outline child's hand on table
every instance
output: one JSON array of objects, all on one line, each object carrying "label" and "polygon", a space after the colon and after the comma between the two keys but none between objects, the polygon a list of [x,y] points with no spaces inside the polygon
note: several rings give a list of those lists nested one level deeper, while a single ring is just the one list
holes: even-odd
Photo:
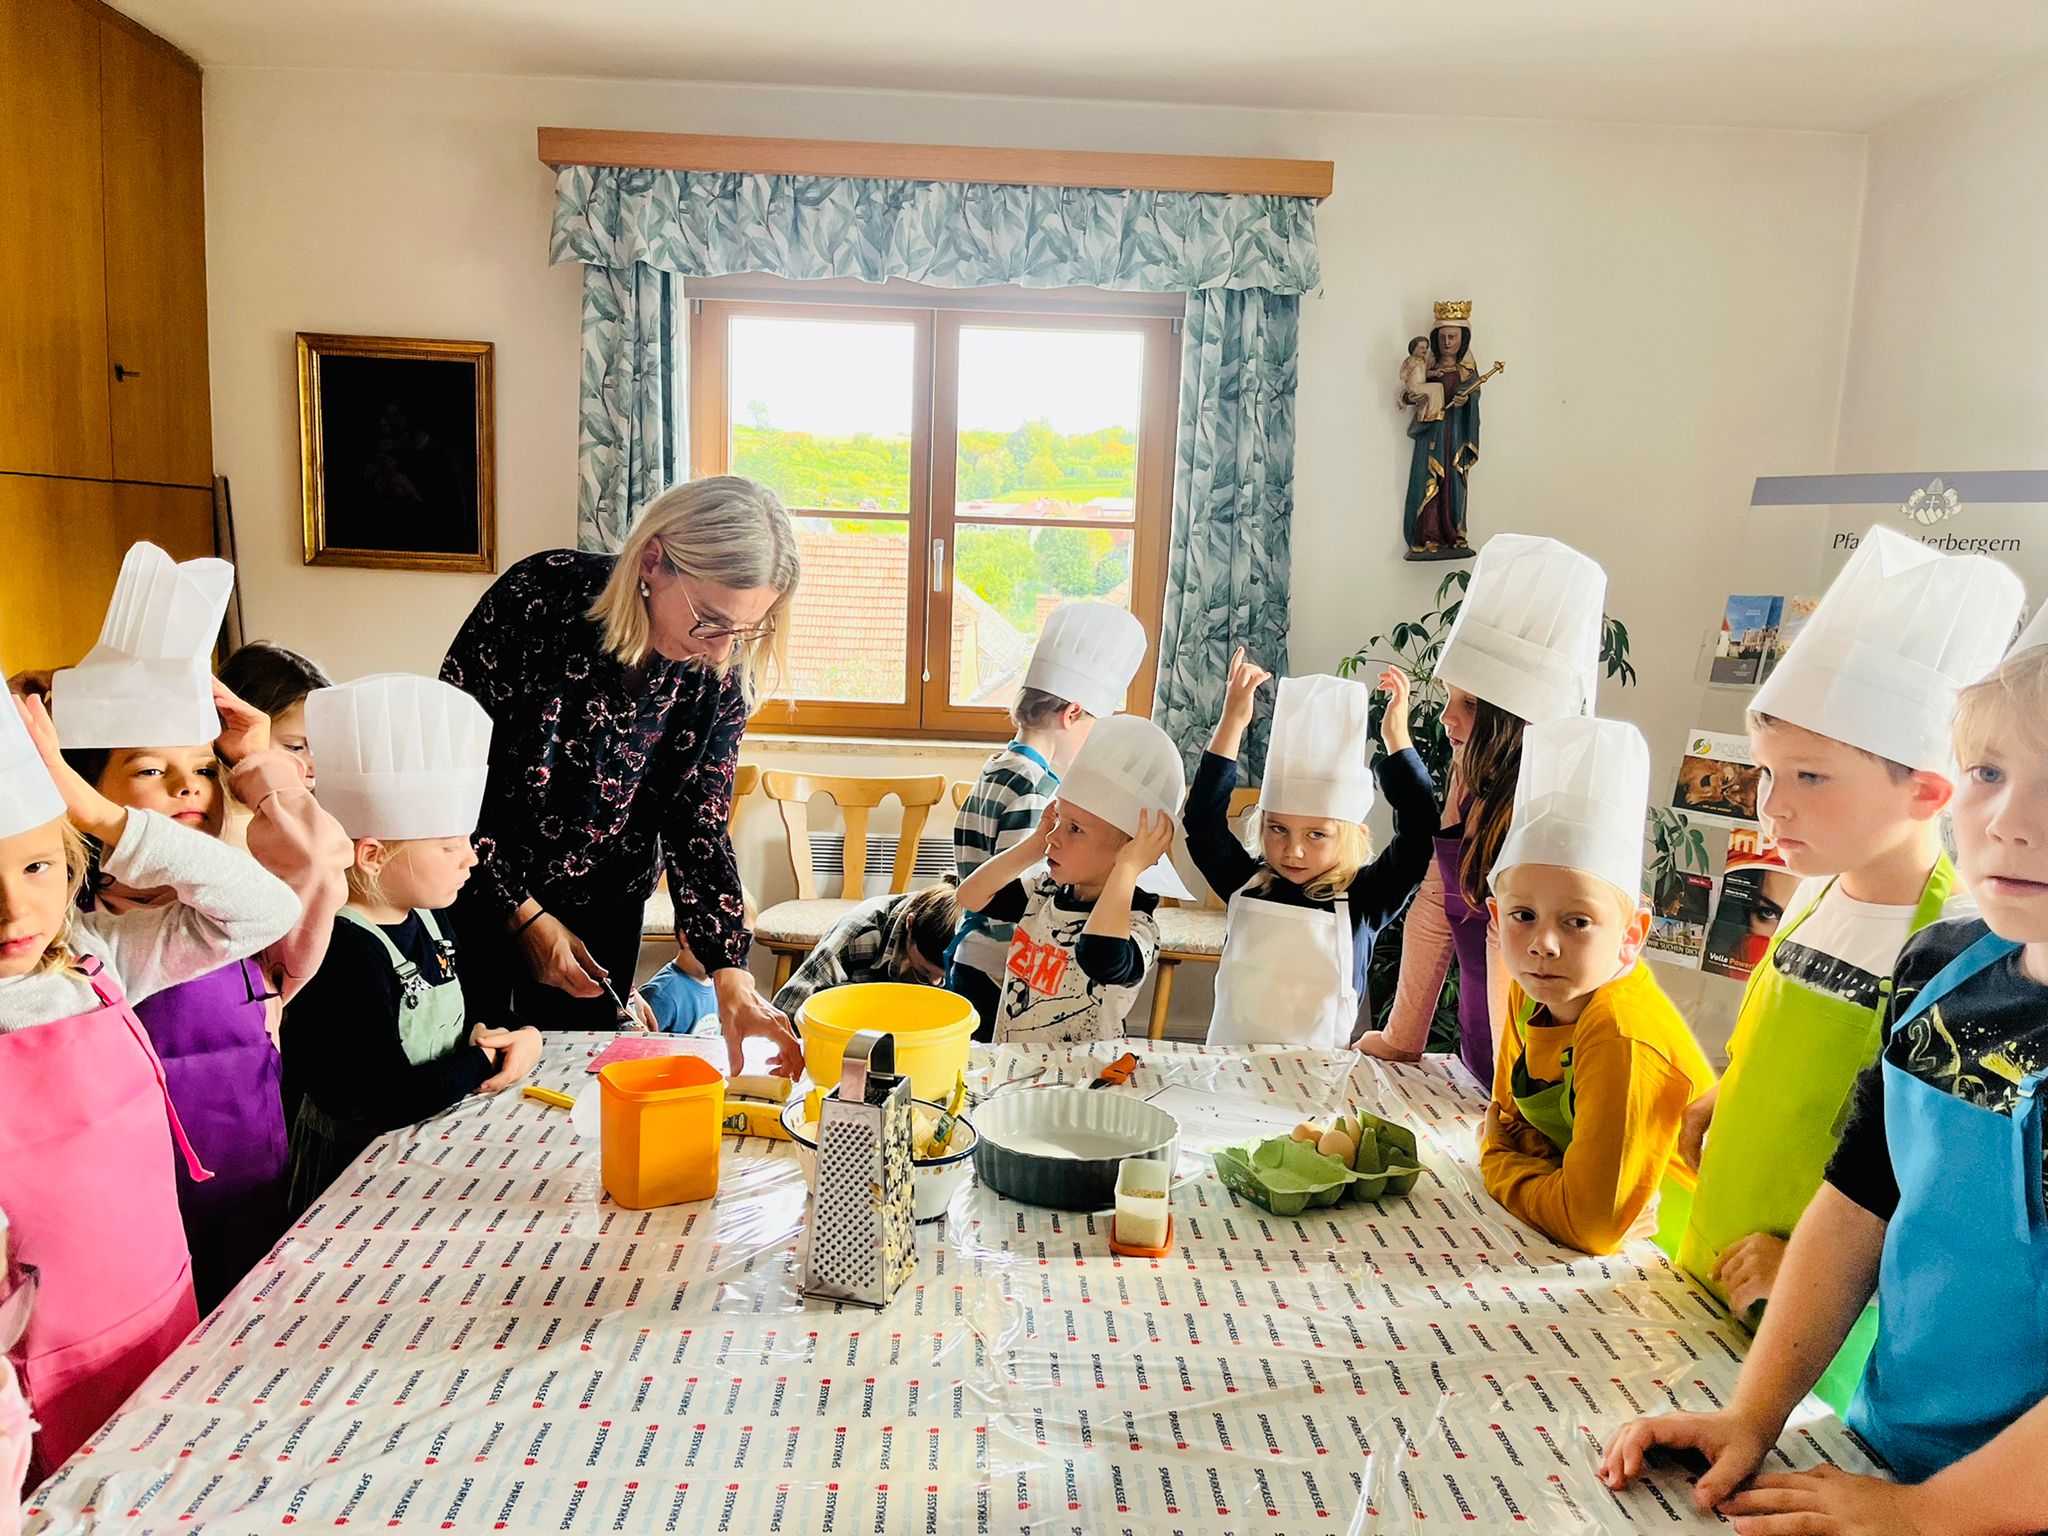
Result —
[{"label": "child's hand on table", "polygon": [[1597,1472],[1604,1485],[1615,1492],[1626,1488],[1643,1473],[1648,1455],[1658,1447],[1697,1451],[1710,1463],[1694,1484],[1692,1500],[1702,1512],[1710,1512],[1754,1474],[1775,1441],[1775,1434],[1766,1434],[1761,1427],[1729,1410],[1706,1413],[1674,1412],[1631,1420],[1609,1440]]},{"label": "child's hand on table", "polygon": [[1730,1309],[1739,1318],[1746,1316],[1754,1306],[1769,1299],[1787,1248],[1787,1241],[1770,1233],[1755,1233],[1741,1239],[1724,1250],[1712,1276],[1728,1290]]},{"label": "child's hand on table", "polygon": [[498,1073],[480,1085],[478,1091],[485,1094],[495,1093],[515,1083],[529,1074],[541,1054],[542,1038],[538,1030],[530,1026],[509,1030],[478,1024],[472,1028],[470,1043],[497,1055]]},{"label": "child's hand on table", "polygon": [[1140,810],[1138,831],[1119,851],[1116,858],[1116,866],[1136,877],[1150,869],[1171,850],[1174,827],[1173,817],[1165,813]]},{"label": "child's hand on table", "polygon": [[1725,1502],[1721,1512],[1730,1517],[1739,1536],[1769,1536],[1778,1532],[1818,1532],[1852,1536],[1927,1536],[1955,1528],[1953,1515],[1929,1508],[1925,1485],[1902,1485],[1881,1477],[1852,1474],[1834,1466],[1823,1465],[1804,1472],[1766,1474]]}]

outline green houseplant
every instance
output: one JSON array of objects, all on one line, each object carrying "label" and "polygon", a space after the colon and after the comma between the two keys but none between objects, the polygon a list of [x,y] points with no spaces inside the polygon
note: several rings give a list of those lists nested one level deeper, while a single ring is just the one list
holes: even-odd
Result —
[{"label": "green houseplant", "polygon": [[[1437,588],[1435,609],[1393,625],[1388,633],[1371,636],[1362,648],[1337,663],[1340,675],[1374,677],[1384,666],[1399,666],[1412,678],[1411,729],[1415,747],[1427,767],[1440,797],[1447,791],[1452,746],[1441,722],[1447,693],[1434,672],[1470,581],[1468,568],[1448,572]],[[1376,1024],[1384,1028],[1396,991],[1404,914],[1379,935],[1371,961],[1368,985]],[[1601,657],[1605,675],[1631,687],[1638,678],[1629,657],[1630,637],[1624,623],[1608,615],[1603,622]],[[1430,1050],[1456,1048],[1456,1009],[1460,981],[1454,966],[1439,1001],[1430,1036]],[[1384,697],[1376,694],[1373,704],[1374,761],[1384,752],[1377,735]]]}]

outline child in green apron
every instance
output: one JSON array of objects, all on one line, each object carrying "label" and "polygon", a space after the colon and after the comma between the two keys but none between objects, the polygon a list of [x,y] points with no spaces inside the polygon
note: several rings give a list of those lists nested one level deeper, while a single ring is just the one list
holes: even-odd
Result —
[{"label": "child in green apron", "polygon": [[1480,1161],[1487,1191],[1513,1215],[1567,1246],[1598,1254],[1614,1252],[1647,1218],[1673,1158],[1685,1110],[1714,1080],[1704,1055],[1640,955],[1650,922],[1637,897],[1649,769],[1647,747],[1633,725],[1580,717],[1535,724],[1526,731],[1512,825],[1493,875],[1490,908],[1511,980],[1509,1026],[1501,1042]]},{"label": "child in green apron", "polygon": [[[1674,1412],[1632,1422],[1609,1438],[1599,1475],[1611,1490],[1628,1486],[1657,1446],[1692,1448],[1709,1461],[1693,1489],[1694,1502],[1754,1530],[1975,1533],[2048,1530],[2048,1223],[2041,1125],[2048,1114],[2048,656],[2046,632],[2019,648],[1990,679],[1963,690],[1954,725],[1961,776],[1952,807],[1959,871],[1981,904],[1982,918],[1940,922],[1915,935],[1899,957],[1885,1011],[1880,1059],[1860,1077],[1853,1111],[1820,1190],[1793,1232],[1778,1288],[1731,1399],[1717,1412]],[[1873,1291],[1881,1301],[1877,1338],[1846,1419],[1894,1476],[1855,1476],[1829,1468],[1753,1476]]]},{"label": "child in green apron", "polygon": [[420,1121],[473,1092],[494,1092],[525,1076],[539,1056],[540,1036],[532,1027],[509,1030],[466,1021],[447,910],[477,861],[471,842],[485,782],[490,722],[483,709],[458,688],[421,676],[387,675],[317,690],[307,700],[307,740],[321,767],[320,800],[353,840],[355,863],[323,966],[286,1007],[280,1040],[291,1121],[287,1204],[302,1212],[381,1133]]},{"label": "child in green apron", "polygon": [[[1909,936],[1942,917],[1954,890],[1954,872],[1941,848],[1937,820],[1952,793],[1947,722],[1958,688],[1988,672],[2011,634],[2023,598],[2016,576],[1982,556],[1944,556],[1879,527],[1867,535],[1755,700],[1749,719],[1755,757],[1764,772],[1760,814],[1788,868],[1806,880],[1745,992],[1720,1089],[1696,1111],[1686,1134],[1700,1177],[1677,1260],[1751,1326],[1773,1289],[1789,1235],[1817,1189],[1846,1119],[1855,1077],[1878,1054],[1878,1021],[1893,963]],[[1845,1404],[1876,1322],[1867,1318],[1821,1395],[1838,1408]]]}]

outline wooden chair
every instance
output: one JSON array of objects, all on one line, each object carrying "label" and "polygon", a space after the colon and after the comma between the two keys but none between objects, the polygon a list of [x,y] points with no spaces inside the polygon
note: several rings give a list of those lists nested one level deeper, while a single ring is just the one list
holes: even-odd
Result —
[{"label": "wooden chair", "polygon": [[[1160,938],[1147,1033],[1153,1041],[1163,1037],[1172,995],[1175,969],[1183,962],[1219,964],[1224,939],[1226,903],[1206,888],[1201,903],[1195,907],[1164,900],[1156,915]],[[1229,808],[1229,818],[1234,825],[1258,800],[1260,792],[1257,787],[1241,787],[1232,792]]]},{"label": "wooden chair", "polygon": [[[913,874],[919,839],[931,811],[949,792],[944,775],[888,777],[831,776],[778,771],[762,774],[763,791],[776,805],[783,822],[797,897],[761,912],[754,929],[755,940],[776,955],[773,988],[779,991],[800,958],[809,953],[844,913],[864,897],[868,825],[871,811],[892,795],[903,804],[902,825],[888,891],[893,895],[907,891]],[[837,803],[844,823],[844,854],[840,891],[834,899],[820,897],[814,873],[809,829],[809,801],[822,794]]]},{"label": "wooden chair", "polygon": [[951,803],[956,812],[963,809],[972,792],[975,781],[960,780],[952,783],[950,790]]},{"label": "wooden chair", "polygon": [[[664,870],[644,909],[641,937],[643,943],[673,943],[676,938],[674,905]],[[740,764],[735,769],[733,796],[728,818],[728,836],[735,829],[745,801],[759,784],[762,772],[756,764]],[[754,902],[742,888],[743,904],[750,914]]]}]

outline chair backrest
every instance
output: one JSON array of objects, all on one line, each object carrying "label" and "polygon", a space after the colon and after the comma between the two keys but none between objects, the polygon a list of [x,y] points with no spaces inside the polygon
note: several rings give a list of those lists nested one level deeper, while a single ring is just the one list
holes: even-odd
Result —
[{"label": "chair backrest", "polygon": [[[1256,787],[1239,787],[1232,792],[1229,804],[1228,817],[1234,831],[1245,813],[1257,804],[1261,791]],[[1216,893],[1205,886],[1203,897],[1198,906],[1204,910],[1223,910],[1226,904]]]},{"label": "chair backrest", "polygon": [[932,808],[946,796],[948,780],[942,775],[886,777],[835,776],[769,770],[761,775],[762,788],[781,813],[798,899],[813,900],[819,896],[813,871],[808,820],[810,799],[823,794],[838,805],[844,824],[845,847],[840,898],[863,898],[869,813],[886,798],[894,795],[903,806],[902,824],[889,890],[894,895],[907,890],[914,871],[919,839]]},{"label": "chair backrest", "polygon": [[965,780],[953,781],[950,787],[950,797],[953,808],[957,811],[963,809],[973,790],[975,781]]},{"label": "chair backrest", "polygon": [[763,772],[757,764],[738,764],[735,769],[732,798],[728,819],[728,833],[735,826],[746,800],[760,784]]}]

